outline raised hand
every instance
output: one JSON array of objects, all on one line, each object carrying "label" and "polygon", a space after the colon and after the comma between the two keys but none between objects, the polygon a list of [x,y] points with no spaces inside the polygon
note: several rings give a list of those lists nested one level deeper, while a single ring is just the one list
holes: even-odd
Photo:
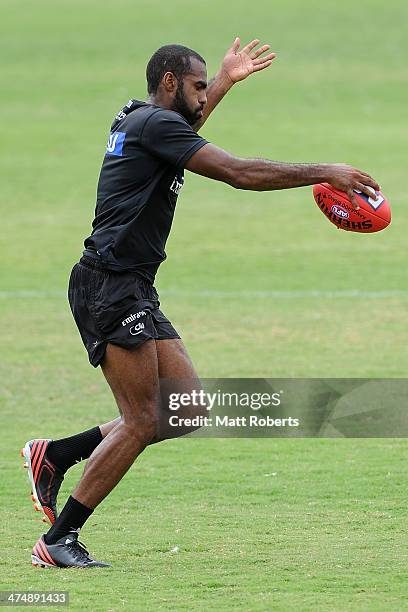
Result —
[{"label": "raised hand", "polygon": [[270,49],[270,45],[265,44],[257,49],[255,49],[259,44],[261,40],[256,39],[250,42],[239,51],[241,43],[238,36],[232,45],[228,50],[223,60],[221,70],[229,78],[232,83],[236,83],[243,80],[252,74],[268,68],[277,55],[273,52],[266,55],[263,55]]}]

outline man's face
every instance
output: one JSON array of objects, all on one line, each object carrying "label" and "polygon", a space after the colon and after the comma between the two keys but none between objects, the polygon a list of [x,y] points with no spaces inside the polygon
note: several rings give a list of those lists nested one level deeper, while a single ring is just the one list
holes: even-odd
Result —
[{"label": "man's face", "polygon": [[194,125],[202,116],[204,107],[207,102],[207,97],[206,93],[207,85],[207,73],[206,66],[201,62],[195,58],[191,58],[191,72],[185,76],[182,82],[178,84],[173,104],[173,109],[182,115],[190,125]]}]

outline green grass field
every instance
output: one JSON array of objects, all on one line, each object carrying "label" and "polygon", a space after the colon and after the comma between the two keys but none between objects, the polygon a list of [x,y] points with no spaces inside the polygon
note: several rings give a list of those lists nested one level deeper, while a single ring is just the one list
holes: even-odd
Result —
[{"label": "green grass field", "polygon": [[[113,569],[91,572],[43,571],[30,567],[30,551],[42,528],[29,504],[29,488],[18,458],[19,447],[30,437],[62,437],[111,418],[117,411],[101,374],[89,366],[65,298],[68,274],[79,256],[92,219],[96,182],[112,117],[130,97],[145,97],[144,68],[149,56],[162,44],[181,41],[206,56],[211,74],[236,35],[268,41],[279,55],[273,68],[238,85],[221,104],[202,131],[209,140],[237,154],[290,161],[347,161],[374,175],[392,203],[393,223],[384,233],[368,236],[339,232],[319,213],[309,189],[266,193],[236,192],[229,187],[190,175],[183,190],[167,250],[169,257],[156,279],[163,309],[181,333],[201,377],[405,377],[408,366],[406,331],[408,321],[405,249],[408,215],[406,208],[407,71],[406,3],[401,0],[345,0],[341,3],[302,0],[190,4],[184,0],[101,3],[96,1],[1,0],[0,40],[3,62],[0,102],[3,121],[1,140],[1,377],[3,437],[1,447],[1,588],[27,590],[68,589],[73,610],[362,610],[408,610],[406,511],[406,465],[408,446],[405,440],[295,440],[203,439],[170,441],[148,450],[83,529],[83,538],[95,556],[113,562]],[[83,467],[77,466],[67,477],[61,499],[69,494]]]}]

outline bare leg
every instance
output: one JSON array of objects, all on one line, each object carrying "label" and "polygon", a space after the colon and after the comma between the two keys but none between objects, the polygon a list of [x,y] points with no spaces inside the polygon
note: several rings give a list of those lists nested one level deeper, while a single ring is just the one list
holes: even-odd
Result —
[{"label": "bare leg", "polygon": [[139,455],[154,437],[157,424],[157,409],[159,389],[158,382],[158,364],[155,340],[148,340],[135,350],[124,349],[114,345],[108,344],[102,367],[103,372],[116,399],[121,415],[119,422],[96,448],[87,462],[83,475],[72,495],[75,499],[88,508],[94,508],[105,498],[121,479]]},{"label": "bare leg", "polygon": [[[180,339],[156,340],[159,374],[159,379],[171,381],[171,386],[166,390],[169,392],[190,392],[193,390],[200,391],[202,386],[191,360],[183,343]],[[172,413],[169,409],[168,394],[162,389],[161,402],[159,414],[158,432],[152,443],[161,441],[165,439],[180,437],[198,429],[198,426],[194,426],[172,427],[169,423],[169,417]],[[178,417],[185,418],[192,418],[196,416],[208,416],[205,406],[189,405],[180,407],[177,411]]]},{"label": "bare leg", "polygon": [[[190,380],[195,389],[200,389],[201,385],[200,381],[185,347],[182,341],[178,339],[156,340],[156,346],[158,358],[159,372],[159,377],[162,379],[180,380],[185,382]],[[182,432],[177,428],[169,426],[169,420],[168,400],[164,396],[158,407],[158,432],[148,444],[153,444],[169,438],[181,436],[196,428],[189,428]],[[120,416],[113,420],[98,426],[104,439],[116,426],[120,424],[122,417]],[[193,417],[199,414],[205,415],[206,411],[197,407],[182,407],[178,413],[180,417]]]}]

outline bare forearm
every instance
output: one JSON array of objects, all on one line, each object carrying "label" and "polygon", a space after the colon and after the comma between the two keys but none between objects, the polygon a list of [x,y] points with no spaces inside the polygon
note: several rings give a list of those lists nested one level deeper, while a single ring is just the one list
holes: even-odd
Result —
[{"label": "bare forearm", "polygon": [[321,182],[329,183],[335,188],[347,193],[353,203],[355,199],[354,190],[359,190],[371,197],[373,192],[369,189],[380,190],[379,185],[370,175],[346,164],[287,163],[260,159],[239,158],[208,142],[196,152],[187,162],[186,169],[203,176],[229,184],[238,189],[262,191],[280,190],[316,184]]},{"label": "bare forearm", "polygon": [[236,171],[237,181],[234,186],[241,189],[260,191],[278,190],[311,185],[322,182],[327,182],[331,179],[333,165],[329,164],[286,163],[259,159],[240,159],[237,165]]}]

